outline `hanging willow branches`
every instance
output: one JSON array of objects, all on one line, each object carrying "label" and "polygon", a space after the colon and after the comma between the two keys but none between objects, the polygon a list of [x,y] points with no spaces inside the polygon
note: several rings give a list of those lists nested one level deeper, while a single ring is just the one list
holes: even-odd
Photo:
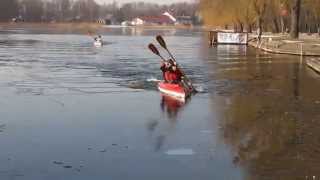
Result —
[{"label": "hanging willow branches", "polygon": [[208,26],[222,27],[222,28],[231,26],[238,31],[246,30],[250,32],[252,27],[256,29],[260,28],[265,31],[282,32],[286,31],[286,29],[290,29],[292,37],[296,38],[299,31],[308,32],[317,32],[320,25],[320,0],[200,0],[200,8],[204,23]]}]

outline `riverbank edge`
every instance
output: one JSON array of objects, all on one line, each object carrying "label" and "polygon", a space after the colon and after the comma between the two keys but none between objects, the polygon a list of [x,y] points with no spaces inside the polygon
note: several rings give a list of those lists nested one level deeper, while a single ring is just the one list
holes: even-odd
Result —
[{"label": "riverbank edge", "polygon": [[[255,39],[253,40],[248,42],[248,45],[255,48],[269,53],[280,54],[294,55],[297,56],[297,55],[305,57],[320,57],[320,47],[318,53],[312,53],[304,51],[298,46],[295,47],[297,48],[293,48],[288,51],[277,47],[277,45],[271,44],[264,40],[260,42],[259,42]],[[316,72],[320,74],[320,59],[312,58],[310,58],[306,60],[306,62],[307,66],[314,70]],[[306,41],[300,40],[301,41],[304,43],[306,43]]]},{"label": "riverbank edge", "polygon": [[37,22],[27,23],[23,22],[19,23],[5,22],[0,22],[0,29],[3,28],[18,28],[39,27],[57,27],[55,28],[64,27],[71,27],[75,28],[84,26],[98,28],[112,28],[116,27],[125,28],[135,28],[140,29],[138,28],[145,29],[173,29],[197,29],[202,30],[206,29],[202,26],[198,26],[176,25],[148,25],[130,26],[112,25],[108,25],[92,22],[59,22],[55,23],[41,22]]},{"label": "riverbank edge", "polygon": [[248,45],[255,48],[259,49],[266,52],[278,54],[296,55],[303,56],[320,57],[320,47],[319,49],[319,53],[314,53],[303,51],[297,47],[296,49],[292,49],[288,51],[289,50],[285,50],[278,48],[271,47],[274,45],[268,44],[268,43],[263,41],[260,43],[259,43],[256,41],[251,41],[247,43],[249,44]]},{"label": "riverbank edge", "polygon": [[306,63],[308,66],[309,67],[315,71],[320,74],[320,60],[318,60],[311,58],[313,59],[310,59],[306,60]]}]

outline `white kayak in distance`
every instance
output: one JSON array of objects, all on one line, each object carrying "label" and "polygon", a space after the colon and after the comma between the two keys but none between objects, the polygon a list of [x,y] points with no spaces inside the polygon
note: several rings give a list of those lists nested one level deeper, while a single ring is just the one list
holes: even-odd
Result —
[{"label": "white kayak in distance", "polygon": [[103,42],[101,41],[95,41],[94,44],[95,47],[102,47],[103,46]]}]

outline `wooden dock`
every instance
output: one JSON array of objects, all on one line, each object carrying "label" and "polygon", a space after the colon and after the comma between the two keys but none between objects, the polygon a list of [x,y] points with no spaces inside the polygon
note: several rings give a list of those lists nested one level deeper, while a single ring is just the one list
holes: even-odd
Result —
[{"label": "wooden dock", "polygon": [[241,32],[223,31],[222,31],[213,30],[209,31],[209,45],[211,46],[219,44],[226,44],[243,45],[247,45],[248,43],[248,38],[249,34],[245,32]]}]

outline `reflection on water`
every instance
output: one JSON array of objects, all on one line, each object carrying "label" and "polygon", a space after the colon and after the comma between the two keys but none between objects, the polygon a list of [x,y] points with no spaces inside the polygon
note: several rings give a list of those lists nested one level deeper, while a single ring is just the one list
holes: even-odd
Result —
[{"label": "reflection on water", "polygon": [[215,65],[210,65],[213,71],[220,71],[211,77],[219,82],[215,84],[216,90],[212,97],[222,96],[225,100],[221,102],[221,117],[220,124],[222,128],[221,135],[225,142],[230,145],[234,153],[233,162],[238,165],[246,168],[246,179],[279,179],[283,180],[288,179],[312,179],[313,175],[316,179],[320,178],[320,162],[318,150],[320,149],[320,138],[319,127],[320,111],[319,94],[320,84],[319,77],[310,76],[311,71],[297,57],[278,55],[272,55],[250,49],[244,56],[242,49],[217,47],[218,58]]},{"label": "reflection on water", "polygon": [[6,126],[5,124],[0,124],[0,133],[3,132]]},{"label": "reflection on water", "polygon": [[[146,29],[141,27],[125,27],[121,28],[122,35],[123,34],[134,36],[144,36],[149,35],[153,36],[155,30],[158,31],[157,29],[152,29],[151,27]],[[163,29],[161,32],[161,34],[166,34],[164,35],[170,36],[175,35],[177,33],[176,29],[172,28],[170,29]]]},{"label": "reflection on water", "polygon": [[190,100],[190,98],[185,99],[181,99],[170,96],[164,94],[160,94],[162,95],[162,99],[160,104],[162,112],[165,113],[171,122],[175,122],[177,119],[178,114],[183,108]]},{"label": "reflection on water", "polygon": [[181,99],[170,96],[163,94],[161,94],[161,98],[160,107],[162,112],[163,117],[161,120],[157,120],[151,119],[147,124],[147,128],[151,134],[151,137],[155,132],[156,134],[154,140],[154,147],[155,151],[160,151],[165,142],[166,138],[170,138],[170,134],[174,132],[178,119],[183,122],[183,119],[179,118],[179,113],[181,113],[188,103],[190,99],[191,98],[185,99]]}]

